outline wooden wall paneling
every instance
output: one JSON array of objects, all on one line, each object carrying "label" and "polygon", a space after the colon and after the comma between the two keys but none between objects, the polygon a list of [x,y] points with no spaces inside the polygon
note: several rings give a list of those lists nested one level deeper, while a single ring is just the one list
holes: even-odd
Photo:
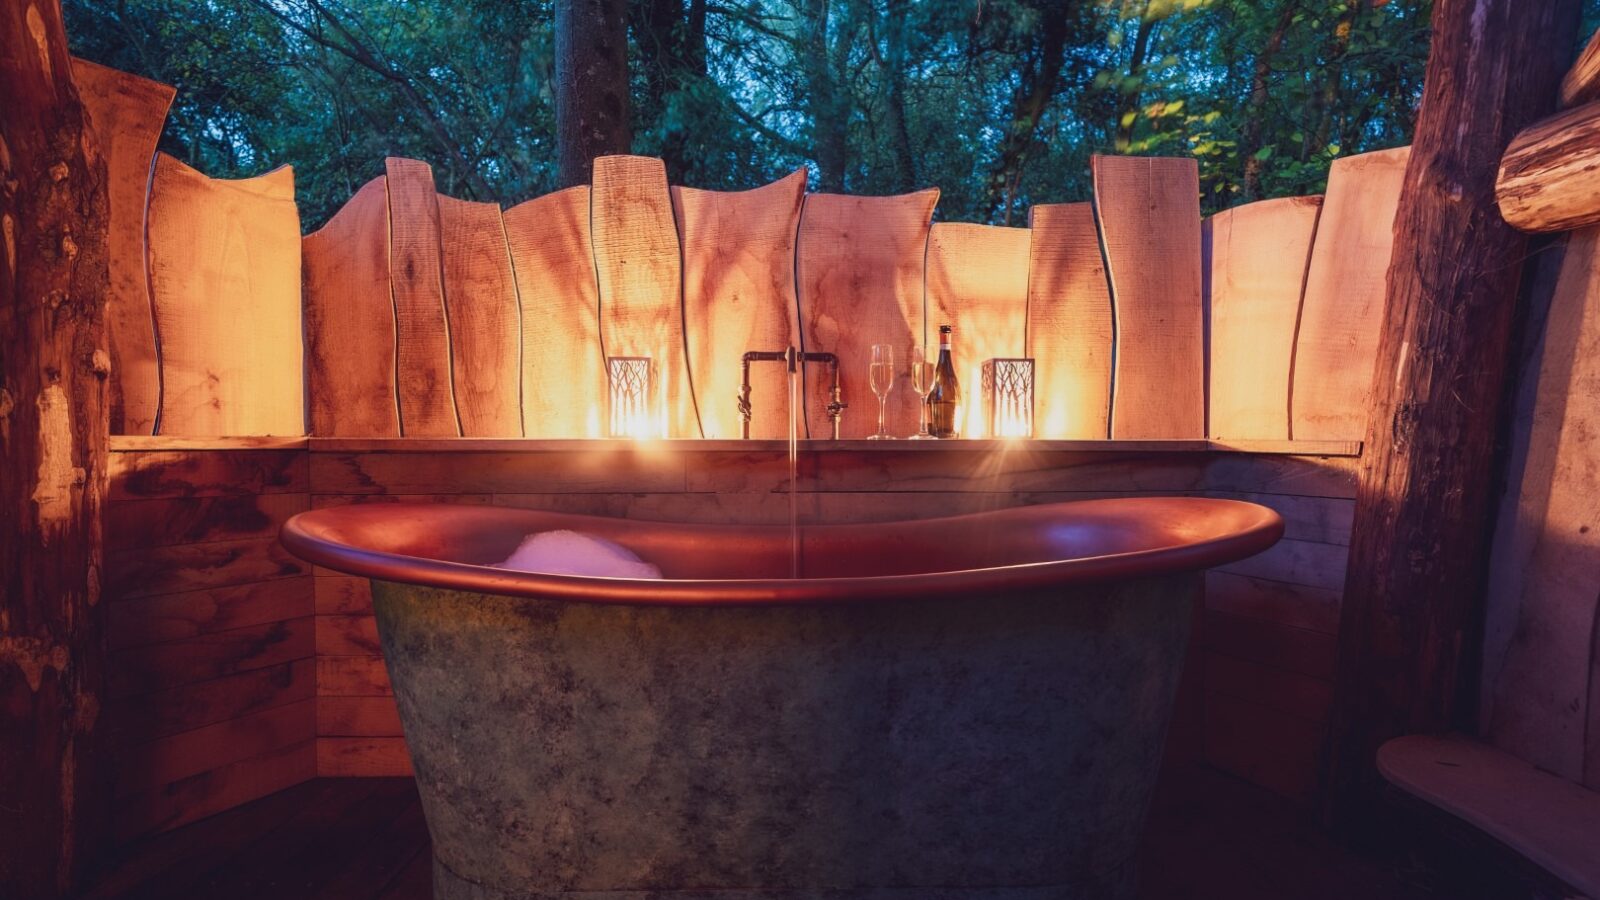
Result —
[{"label": "wooden wall paneling", "polygon": [[1204,723],[1206,760],[1209,764],[1302,804],[1309,803],[1316,784],[1318,759],[1324,739],[1325,724],[1222,693],[1208,691]]},{"label": "wooden wall paneling", "polygon": [[[808,176],[804,168],[770,184],[740,193],[673,187],[671,192],[683,254],[684,315],[689,368],[693,379],[705,438],[740,438],[741,422],[737,404],[741,382],[741,357],[747,350],[772,351],[799,345],[795,283],[795,248],[799,214]],[[787,381],[783,365],[769,362],[751,366],[751,438],[786,438]],[[812,369],[818,378],[826,376],[825,367]]]},{"label": "wooden wall paneling", "polygon": [[1030,229],[962,223],[933,223],[928,240],[926,269],[930,360],[937,357],[936,327],[944,322],[954,325],[959,373],[964,389],[963,434],[972,437],[986,436],[988,432],[981,392],[981,366],[988,359],[1026,357],[1027,344]]},{"label": "wooden wall paneling", "polygon": [[1497,544],[1524,544],[1529,551],[1519,559],[1497,552],[1491,577],[1485,667],[1492,704],[1485,726],[1490,742],[1533,765],[1577,782],[1586,778],[1586,742],[1600,739],[1587,733],[1592,705],[1600,703],[1589,691],[1600,593],[1600,531],[1595,528],[1595,507],[1600,495],[1600,447],[1594,437],[1600,430],[1600,234],[1600,225],[1570,235],[1531,377],[1536,380],[1523,395],[1519,417],[1528,431],[1510,484],[1516,504],[1501,520]]},{"label": "wooden wall paneling", "polygon": [[296,450],[242,450],[206,451],[179,450],[146,452],[115,452],[110,454],[108,501],[113,503],[131,500],[190,497],[236,497],[284,493],[306,493],[309,488],[309,461],[306,453]]},{"label": "wooden wall paneling", "polygon": [[89,62],[73,58],[73,79],[92,124],[107,170],[109,291],[106,317],[111,365],[109,386],[112,434],[153,434],[160,398],[160,376],[153,314],[145,265],[145,215],[153,156],[175,91],[173,87]]},{"label": "wooden wall paneling", "polygon": [[157,430],[166,435],[296,435],[306,433],[300,290],[300,236],[292,169],[285,167],[255,178],[230,181],[209,178],[165,154],[156,155],[146,231],[151,291],[159,345],[162,388]]},{"label": "wooden wall paneling", "polygon": [[1112,438],[1191,438],[1205,435],[1204,335],[1201,299],[1199,185],[1195,159],[1101,156],[1092,157],[1095,202],[1112,293],[1116,324],[1111,431]]},{"label": "wooden wall paneling", "polygon": [[1317,588],[1226,572],[1212,570],[1206,573],[1205,603],[1207,608],[1238,617],[1253,618],[1331,635],[1337,633],[1341,591],[1324,588]]},{"label": "wooden wall paneling", "polygon": [[303,238],[302,246],[309,419],[311,433],[326,437],[399,437],[401,432],[396,390],[396,308],[390,285],[390,214],[387,178],[380,176],[364,184],[322,228]]},{"label": "wooden wall paneling", "polygon": [[107,708],[114,732],[120,741],[136,744],[229,720],[260,710],[311,699],[315,696],[318,663],[313,660],[305,659],[270,667],[246,671],[227,676],[126,699]]},{"label": "wooden wall paneling", "polygon": [[503,219],[521,310],[522,421],[524,434],[530,438],[596,438],[606,436],[607,384],[599,331],[599,297],[590,222],[590,186],[581,185],[533,199],[504,211]]},{"label": "wooden wall paneling", "polygon": [[254,538],[276,537],[279,527],[291,516],[309,508],[309,498],[305,493],[161,499],[117,502],[106,505],[105,548],[110,551]]},{"label": "wooden wall paneling", "polygon": [[1030,212],[1030,243],[1027,354],[1036,360],[1036,437],[1080,440],[1110,438],[1112,363],[1115,337],[1112,300],[1091,203],[1035,205]]},{"label": "wooden wall paneling", "polygon": [[521,400],[521,313],[499,204],[471,202],[440,195],[438,201],[442,245],[444,296],[448,316],[455,402],[462,435],[478,437],[518,437],[523,436]]},{"label": "wooden wall paneling", "polygon": [[305,741],[183,779],[151,792],[126,799],[120,804],[115,816],[115,831],[119,839],[128,840],[143,834],[177,827],[314,778],[317,774],[314,741]]},{"label": "wooden wall paneling", "polygon": [[318,696],[373,697],[388,697],[394,695],[383,659],[379,656],[352,656],[346,657],[320,656],[316,662],[316,691]]},{"label": "wooden wall paneling", "polygon": [[1363,440],[1385,295],[1385,285],[1400,189],[1410,149],[1403,147],[1343,158],[1333,161],[1308,269],[1294,359],[1290,401],[1292,439]]},{"label": "wooden wall paneling", "polygon": [[113,599],[109,606],[109,643],[113,650],[180,640],[197,636],[312,615],[316,609],[311,578],[301,577],[126,599]]},{"label": "wooden wall paneling", "polygon": [[307,575],[310,567],[284,550],[275,537],[117,551],[106,554],[106,583],[111,596],[125,598],[174,593]]},{"label": "wooden wall paneling", "polygon": [[695,390],[686,358],[682,298],[682,260],[664,164],[660,159],[634,156],[608,156],[595,159],[591,205],[592,234],[600,300],[601,338],[605,356],[643,356],[652,359],[652,406],[662,418],[658,433],[677,438],[703,437]]},{"label": "wooden wall paneling", "polygon": [[306,742],[317,736],[314,701],[304,700],[255,712],[139,745],[120,747],[117,760],[116,793],[119,798],[157,790],[187,778],[288,746]]},{"label": "wooden wall paneling", "polygon": [[[892,197],[865,197],[834,194],[809,194],[802,208],[797,249],[798,300],[804,350],[833,352],[840,357],[844,401],[851,405],[843,418],[842,438],[863,438],[875,432],[877,400],[869,388],[868,371],[871,344],[893,344],[901,373],[907,370],[903,361],[913,345],[926,343],[931,338],[925,316],[925,258],[932,213],[940,192],[932,189]],[[918,422],[917,403],[902,381],[889,393],[885,423],[890,433],[905,437],[915,432]],[[825,418],[819,425],[814,400],[822,394],[818,375],[808,375],[808,421],[811,437],[828,437]],[[977,385],[964,385],[964,398],[970,399]],[[956,356],[966,359],[957,335]]]},{"label": "wooden wall paneling", "polygon": [[1219,439],[1287,439],[1289,435],[1289,392],[1295,337],[1308,262],[1321,204],[1321,196],[1274,199],[1240,206],[1219,213],[1205,220],[1202,239],[1206,291],[1209,436]]},{"label": "wooden wall paneling", "polygon": [[108,697],[114,700],[309,658],[315,655],[317,630],[312,617],[302,617],[198,635],[177,641],[116,651],[111,654],[108,663]]},{"label": "wooden wall paneling", "polygon": [[390,224],[390,272],[397,333],[396,374],[401,433],[406,436],[427,437],[459,436],[461,426],[456,414],[452,376],[450,330],[444,299],[440,213],[431,167],[420,161],[392,157],[385,160]]},{"label": "wooden wall paneling", "polygon": [[348,737],[400,736],[403,732],[396,705],[391,697],[348,697],[324,696],[317,699],[317,732],[319,736]]},{"label": "wooden wall paneling", "polygon": [[319,777],[399,777],[413,775],[408,751],[403,738],[395,737],[324,737],[317,740],[317,772]]}]

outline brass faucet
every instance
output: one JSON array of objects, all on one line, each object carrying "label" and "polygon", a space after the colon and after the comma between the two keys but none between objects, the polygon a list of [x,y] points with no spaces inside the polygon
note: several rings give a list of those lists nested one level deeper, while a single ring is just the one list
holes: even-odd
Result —
[{"label": "brass faucet", "polygon": [[786,363],[789,373],[797,373],[799,365],[808,362],[828,363],[831,370],[830,402],[825,406],[832,425],[832,439],[839,440],[842,411],[848,407],[842,400],[839,364],[836,354],[828,352],[799,352],[791,346],[782,351],[749,351],[742,356],[742,382],[738,403],[743,439],[750,439],[750,424],[753,412],[751,404],[750,363],[760,361],[776,361]]}]

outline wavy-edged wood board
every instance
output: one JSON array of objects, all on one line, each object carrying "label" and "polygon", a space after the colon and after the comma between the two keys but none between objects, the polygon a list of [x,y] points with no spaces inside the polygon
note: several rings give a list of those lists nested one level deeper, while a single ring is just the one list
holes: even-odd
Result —
[{"label": "wavy-edged wood board", "polygon": [[160,397],[160,376],[152,308],[145,265],[145,215],[153,156],[175,92],[175,88],[74,57],[73,79],[90,118],[107,168],[108,221],[107,247],[109,278],[107,329],[112,371],[109,381],[112,434],[153,434]]},{"label": "wavy-edged wood board", "polygon": [[1208,425],[1210,437],[1221,439],[1287,439],[1289,435],[1289,388],[1294,345],[1307,266],[1321,204],[1320,195],[1274,199],[1244,205],[1220,212],[1205,221],[1202,235],[1208,339],[1209,404]]},{"label": "wavy-edged wood board", "polygon": [[404,436],[427,437],[460,436],[460,424],[455,408],[448,318],[444,304],[442,272],[442,245],[439,209],[431,167],[420,161],[393,157],[386,159],[390,225],[390,272],[397,331],[396,374],[401,431]]},{"label": "wavy-edged wood board", "polygon": [[1036,359],[1035,437],[1065,439],[1107,439],[1110,435],[1112,364],[1115,335],[1112,302],[1091,203],[1034,205],[1030,212],[1030,243],[1027,318],[1027,355]]},{"label": "wavy-edged wood board", "polygon": [[660,419],[659,434],[675,438],[703,437],[694,388],[685,351],[682,297],[682,261],[664,164],[660,159],[635,156],[604,156],[594,161],[591,219],[600,301],[601,340],[606,357],[649,357],[652,362],[651,408]]},{"label": "wavy-edged wood board", "polygon": [[395,309],[390,290],[390,246],[388,189],[384,175],[363,185],[321,229],[303,238],[302,256],[310,431],[318,436],[397,437],[401,435],[396,393],[396,332]]},{"label": "wavy-edged wood board", "polygon": [[[937,188],[897,196],[865,197],[823,193],[806,196],[802,209],[797,246],[797,290],[804,350],[832,352],[839,356],[844,399],[850,406],[843,419],[842,438],[864,438],[876,432],[877,401],[869,386],[870,347],[883,342],[895,347],[898,380],[888,395],[885,423],[889,433],[906,438],[918,427],[917,402],[904,381],[911,347],[928,342],[924,302],[926,244],[939,193]],[[808,373],[808,420],[812,437],[828,437],[827,420],[815,411],[826,394],[824,369]],[[963,385],[963,398],[970,400],[977,385]],[[964,359],[958,337],[955,354]]]},{"label": "wavy-edged wood board", "polygon": [[300,285],[301,239],[292,168],[284,167],[258,177],[233,181],[212,179],[165,154],[156,155],[147,226],[150,278],[163,384],[158,427],[161,434],[210,435],[297,435],[305,433]]},{"label": "wavy-edged wood board", "polygon": [[[797,226],[808,174],[803,168],[771,184],[738,193],[675,187],[671,189],[683,254],[684,314],[689,365],[695,386],[705,438],[740,438],[741,422],[737,404],[742,378],[741,358],[746,351],[774,351],[799,345],[794,267]],[[751,365],[751,438],[786,438],[787,380],[783,365],[766,362]]]},{"label": "wavy-edged wood board", "polygon": [[[963,223],[933,223],[929,236],[926,265],[929,337],[936,337],[932,331],[938,324],[952,324],[956,340],[958,375],[966,392],[963,434],[974,438],[988,435],[981,395],[981,368],[985,360],[1026,356],[1030,229]],[[937,341],[933,339],[928,358],[937,358]]]},{"label": "wavy-edged wood board", "polygon": [[1116,341],[1111,422],[1112,438],[1197,438],[1205,435],[1204,333],[1201,300],[1200,223],[1197,162],[1192,158],[1093,156],[1092,161],[1095,201],[1115,312]]},{"label": "wavy-edged wood board", "polygon": [[521,404],[521,316],[500,207],[495,203],[465,201],[441,195],[437,198],[441,227],[444,293],[450,336],[455,403],[463,437],[522,437]]},{"label": "wavy-edged wood board", "polygon": [[1333,161],[1306,278],[1293,365],[1290,405],[1292,439],[1361,440],[1364,436],[1378,341],[1384,312],[1386,280],[1393,239],[1393,225],[1410,148],[1403,147],[1343,158]]},{"label": "wavy-edged wood board", "polygon": [[505,210],[503,218],[521,310],[521,363],[523,432],[528,438],[597,438],[606,436],[607,384],[599,330],[599,298],[590,227],[591,188],[584,184],[539,197]]}]

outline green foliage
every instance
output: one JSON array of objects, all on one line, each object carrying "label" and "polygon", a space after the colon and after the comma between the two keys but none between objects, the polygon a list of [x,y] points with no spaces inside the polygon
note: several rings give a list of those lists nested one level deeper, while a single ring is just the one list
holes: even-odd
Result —
[{"label": "green foliage", "polygon": [[[1208,212],[1256,198],[1320,192],[1332,159],[1408,142],[1428,51],[1428,0],[936,0],[630,0],[635,151],[663,156],[675,181],[723,190],[752,187],[806,164],[815,185],[871,194],[939,186],[942,218],[1022,224],[1031,204],[1087,199],[1090,153],[1193,155],[1200,165],[1203,206]],[[393,154],[428,160],[444,193],[511,204],[555,187],[552,0],[64,0],[69,34],[78,55],[175,85],[180,90],[161,148],[216,177],[238,177],[293,164],[306,228],[316,228]],[[1600,0],[1588,0],[1589,20],[1600,18]]]}]

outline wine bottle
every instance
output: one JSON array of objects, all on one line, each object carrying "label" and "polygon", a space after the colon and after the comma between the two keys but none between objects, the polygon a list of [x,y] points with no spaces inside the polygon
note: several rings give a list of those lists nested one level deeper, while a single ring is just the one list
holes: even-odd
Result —
[{"label": "wine bottle", "polygon": [[935,371],[933,386],[928,396],[932,435],[937,438],[955,438],[959,436],[960,387],[952,357],[951,344],[952,325],[942,324],[939,329],[940,335],[940,348]]}]

